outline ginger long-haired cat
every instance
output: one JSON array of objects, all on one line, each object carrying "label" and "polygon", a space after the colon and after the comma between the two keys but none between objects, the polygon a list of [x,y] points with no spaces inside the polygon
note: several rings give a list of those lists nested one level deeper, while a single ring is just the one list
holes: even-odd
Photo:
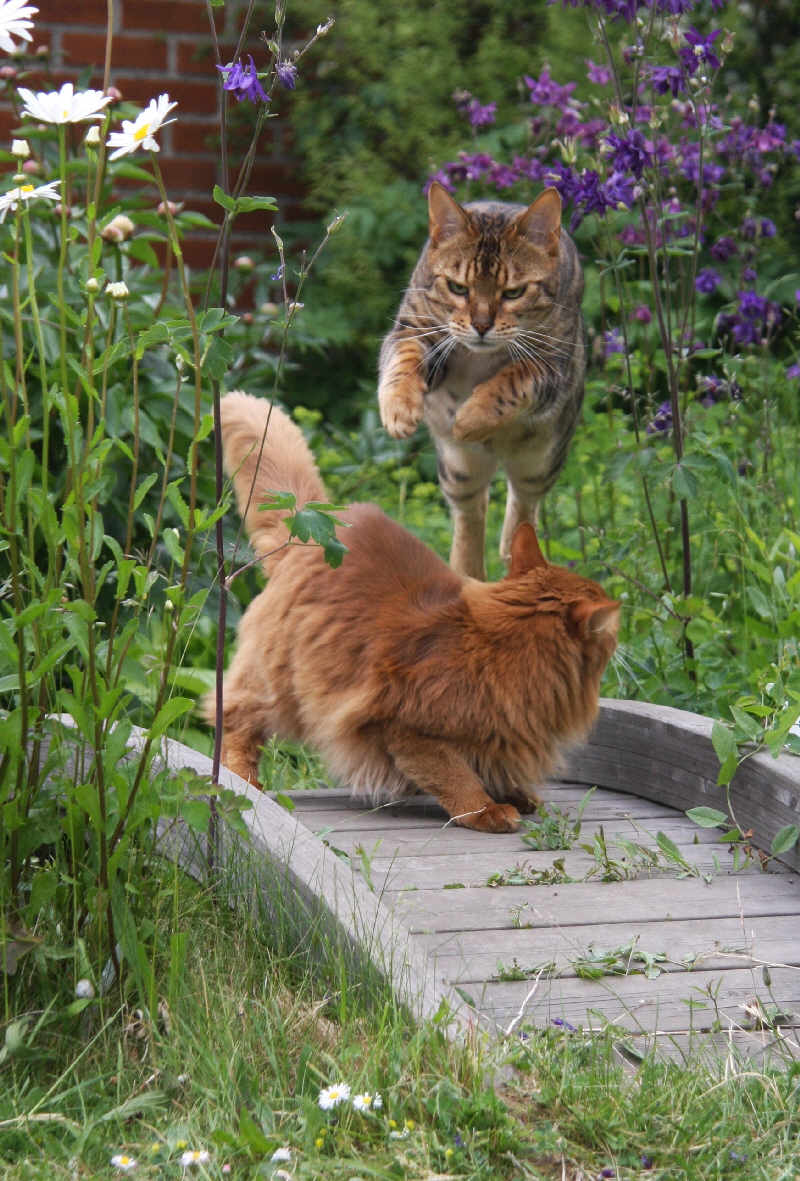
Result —
[{"label": "ginger long-haired cat", "polygon": [[[325,564],[320,548],[290,543],[282,511],[259,511],[272,489],[294,492],[298,503],[326,500],[323,483],[300,429],[283,413],[262,400],[237,391],[222,400],[224,458],[251,541],[270,579],[265,590],[251,603],[240,624],[238,647],[225,681],[223,764],[256,783],[260,747],[272,736],[308,744],[323,753],[335,778],[366,797],[395,797],[419,791],[433,793],[458,825],[486,832],[513,832],[521,811],[530,811],[540,802],[534,788],[548,775],[565,744],[583,737],[598,712],[599,681],[616,644],[619,604],[608,599],[599,585],[543,559],[533,526],[524,522],[514,535],[508,577],[493,585],[458,575],[419,540],[370,504],[354,504],[341,515],[350,527],[341,533],[349,552],[338,570]],[[206,700],[206,715],[213,721],[213,700]]]},{"label": "ginger long-haired cat", "polygon": [[585,362],[584,325],[580,308],[584,282],[575,246],[561,228],[561,201],[557,190],[547,188],[531,206],[483,201],[462,207],[436,182],[429,189],[429,237],[401,303],[396,320],[381,349],[378,397],[383,425],[394,438],[409,437],[424,418],[438,453],[440,482],[455,521],[450,565],[460,573],[484,579],[484,537],[489,485],[499,462],[506,468],[508,495],[500,553],[510,563],[512,538],[521,521],[536,523],[538,506],[564,464],[583,401]]}]

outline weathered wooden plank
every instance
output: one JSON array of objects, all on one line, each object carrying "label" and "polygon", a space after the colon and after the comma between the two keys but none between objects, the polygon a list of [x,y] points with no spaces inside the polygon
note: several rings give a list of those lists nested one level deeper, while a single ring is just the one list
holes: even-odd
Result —
[{"label": "weathered wooden plank", "polygon": [[[568,1021],[572,1026],[598,1029],[613,1021],[621,1031],[644,1032],[661,1031],[668,1033],[692,1029],[701,1032],[708,1032],[718,1017],[724,1030],[732,1023],[739,1028],[750,1021],[743,1007],[759,997],[765,1006],[778,1001],[788,1014],[796,1015],[800,1009],[800,972],[794,969],[771,969],[772,984],[769,990],[763,983],[760,972],[749,969],[732,969],[728,971],[698,971],[687,974],[662,975],[653,983],[641,977],[605,978],[601,983],[577,978],[541,980],[525,1011],[528,1019],[537,1026],[548,1025],[554,1020]],[[498,1027],[505,1029],[518,1015],[533,983],[527,982],[493,982],[482,988],[466,986],[462,989]]]},{"label": "weathered wooden plank", "polygon": [[[698,956],[704,968],[721,970],[745,966],[752,960],[800,965],[800,926],[793,917],[782,915],[744,919],[737,917],[646,922],[632,922],[626,918],[590,926],[568,927],[563,925],[525,929],[449,933],[419,934],[413,938],[435,962],[436,980],[441,984],[483,983],[499,975],[498,964],[526,967],[555,961],[556,970],[564,976],[575,975],[571,961],[587,953],[591,945],[606,950],[637,940],[637,947],[644,952],[667,954],[669,960],[662,965],[662,972],[686,972],[683,956]],[[647,980],[643,987],[650,987],[658,982]]]},{"label": "weathered wooden plank", "polygon": [[536,928],[558,924],[566,928],[587,927],[609,921],[609,915],[629,923],[702,917],[708,921],[745,915],[745,922],[766,915],[797,916],[800,912],[800,884],[784,875],[760,875],[741,877],[718,875],[708,885],[701,879],[640,879],[634,882],[578,883],[554,887],[507,887],[494,889],[428,890],[387,892],[382,897],[387,904],[402,908],[402,920],[413,934],[423,930],[431,932],[513,930],[512,908],[526,907],[521,922],[531,922]]},{"label": "weathered wooden plank", "polygon": [[[429,889],[440,889],[447,884],[460,883],[465,886],[484,885],[491,874],[510,870],[518,863],[526,863],[534,869],[544,869],[552,866],[554,857],[564,858],[565,873],[577,879],[583,878],[594,864],[593,859],[583,852],[547,853],[523,851],[522,855],[471,851],[457,854],[448,849],[446,857],[408,856],[399,851],[394,856],[384,856],[384,845],[372,862],[372,876],[378,890]],[[715,872],[712,845],[685,846],[684,851],[702,874]],[[732,858],[723,850],[717,853],[724,873],[732,873]],[[741,874],[760,876],[760,870],[753,866]],[[596,888],[601,889],[605,884],[598,880]]]}]

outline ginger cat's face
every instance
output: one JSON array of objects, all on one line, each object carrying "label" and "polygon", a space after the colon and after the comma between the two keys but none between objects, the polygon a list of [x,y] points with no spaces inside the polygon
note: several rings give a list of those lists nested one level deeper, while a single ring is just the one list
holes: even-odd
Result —
[{"label": "ginger cat's face", "polygon": [[437,328],[446,330],[449,341],[460,343],[476,353],[506,349],[515,359],[534,358],[548,340],[541,327],[554,306],[558,277],[561,201],[557,191],[548,188],[528,209],[488,202],[461,208],[438,183],[429,192],[430,246],[427,257],[429,280],[426,289]]}]

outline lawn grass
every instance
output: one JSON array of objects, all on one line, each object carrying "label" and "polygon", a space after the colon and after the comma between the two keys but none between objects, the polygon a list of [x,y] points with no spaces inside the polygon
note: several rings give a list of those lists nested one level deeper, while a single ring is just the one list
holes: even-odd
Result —
[{"label": "lawn grass", "polygon": [[[260,902],[232,908],[224,882],[209,891],[164,862],[148,886],[157,923],[152,960],[162,1004],[157,1022],[145,1020],[132,987],[123,1004],[112,994],[72,1017],[64,1015],[74,994],[72,975],[50,962],[44,979],[30,959],[14,981],[18,1014],[28,999],[28,1033],[1,1066],[0,1157],[3,1178],[70,1180],[114,1177],[111,1156],[122,1153],[137,1159],[136,1177],[181,1177],[183,1152],[208,1150],[210,1161],[188,1173],[199,1177],[341,1179],[464,1177],[474,1181],[612,1177],[790,1180],[800,1170],[800,1060],[748,1065],[706,1043],[691,1045],[689,1061],[650,1055],[634,1066],[622,1053],[613,1029],[600,1033],[529,1027],[508,1043],[458,1029],[446,1015],[418,1027],[397,1004],[385,984],[354,971],[320,929],[293,934],[272,899],[271,920]],[[326,1113],[318,1104],[320,1089],[345,1081],[353,1093],[381,1094],[382,1109],[361,1114],[350,1101]],[[273,1151],[286,1147],[291,1160],[272,1162]],[[36,997],[50,997],[52,1011],[44,1014]]]}]

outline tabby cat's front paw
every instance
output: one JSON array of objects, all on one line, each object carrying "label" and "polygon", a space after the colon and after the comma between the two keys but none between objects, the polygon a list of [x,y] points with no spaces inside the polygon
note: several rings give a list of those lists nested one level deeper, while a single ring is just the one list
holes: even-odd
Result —
[{"label": "tabby cat's front paw", "polygon": [[386,390],[379,388],[379,402],[382,422],[389,435],[397,439],[409,438],[414,434],[423,416],[424,404],[423,399],[428,386],[419,376],[411,376],[401,383]]},{"label": "tabby cat's front paw", "polygon": [[502,420],[499,416],[495,419],[488,415],[484,406],[471,396],[459,409],[455,417],[452,430],[455,438],[460,441],[469,442],[482,442],[491,437],[502,424]]}]

